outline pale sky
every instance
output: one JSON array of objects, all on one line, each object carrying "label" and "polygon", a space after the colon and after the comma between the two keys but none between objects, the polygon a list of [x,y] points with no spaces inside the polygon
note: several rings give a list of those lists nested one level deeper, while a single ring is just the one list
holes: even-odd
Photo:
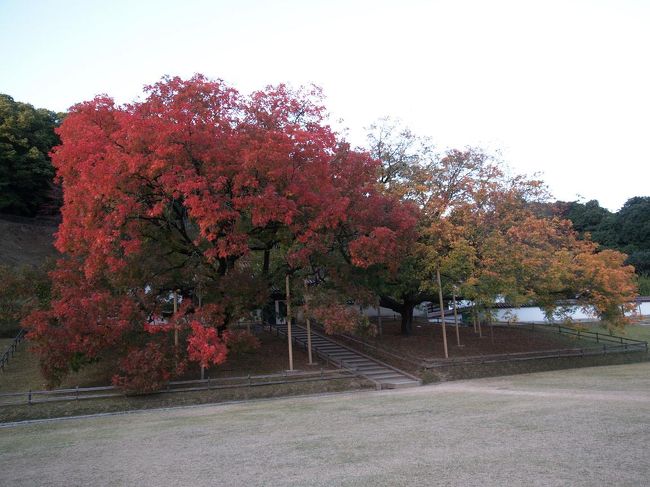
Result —
[{"label": "pale sky", "polygon": [[121,102],[132,101],[143,88],[166,74],[188,77],[197,71],[213,78],[222,78],[243,93],[275,83],[316,84],[324,89],[333,122],[341,118],[353,143],[364,143],[365,127],[381,116],[399,117],[418,134],[429,136],[441,147],[477,145],[502,152],[504,160],[517,172],[540,172],[557,199],[595,199],[615,211],[631,196],[650,196],[650,137],[650,0],[532,1],[469,0],[429,1],[160,1],[74,1],[0,0],[0,90],[17,100],[58,111],[104,92]]}]

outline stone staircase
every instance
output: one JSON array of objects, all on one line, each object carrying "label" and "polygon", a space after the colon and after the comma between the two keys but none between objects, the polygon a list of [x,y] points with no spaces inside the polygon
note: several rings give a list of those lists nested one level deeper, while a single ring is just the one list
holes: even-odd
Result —
[{"label": "stone staircase", "polygon": [[[369,356],[336,342],[325,336],[312,330],[311,336],[312,352],[324,359],[340,367],[351,371],[375,383],[378,389],[392,389],[419,386],[421,382],[418,378]],[[292,341],[302,347],[307,349],[307,331],[303,326],[292,324]],[[287,337],[287,324],[274,325],[270,328],[279,335]]]}]

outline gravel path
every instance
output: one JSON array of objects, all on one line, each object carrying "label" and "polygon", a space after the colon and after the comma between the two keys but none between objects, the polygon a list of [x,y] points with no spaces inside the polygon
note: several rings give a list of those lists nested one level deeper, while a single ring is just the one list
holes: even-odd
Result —
[{"label": "gravel path", "polygon": [[582,369],[441,384],[400,391],[369,392],[190,408],[0,427],[0,485],[90,485],[305,486],[456,485],[461,486],[646,485],[650,484],[650,363]]}]

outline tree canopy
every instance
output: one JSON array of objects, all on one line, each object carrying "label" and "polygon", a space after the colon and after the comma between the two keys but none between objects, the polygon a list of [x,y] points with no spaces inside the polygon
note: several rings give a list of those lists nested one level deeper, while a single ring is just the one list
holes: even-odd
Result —
[{"label": "tree canopy", "polygon": [[[169,77],[147,88],[146,100],[121,107],[105,96],[74,106],[58,131],[63,143],[53,150],[53,161],[64,190],[63,218],[55,245],[65,255],[53,273],[53,296],[51,310],[35,313],[27,320],[46,375],[53,384],[67,372],[73,359],[80,362],[117,355],[119,364],[114,382],[126,387],[142,384],[142,373],[156,378],[155,384],[181,373],[189,361],[219,363],[226,359],[225,347],[232,337],[226,331],[227,324],[266,304],[273,283],[268,277],[272,260],[287,274],[328,259],[364,266],[390,261],[415,221],[406,205],[380,192],[376,184],[377,163],[366,153],[351,150],[326,124],[319,90],[292,90],[282,84],[244,96],[220,80],[212,81],[198,75],[189,80]],[[166,324],[160,319],[173,292],[183,297],[182,309]],[[280,256],[270,260],[271,251]],[[197,296],[204,304],[199,310]]]},{"label": "tree canopy", "polygon": [[223,363],[232,348],[252,339],[228,326],[267,304],[272,293],[283,288],[284,276],[292,275],[296,294],[304,296],[303,313],[321,321],[329,332],[365,324],[345,302],[386,305],[403,314],[403,332],[408,333],[413,306],[436,295],[435,275],[442,273],[447,297],[452,291],[486,307],[501,295],[516,303],[533,300],[549,306],[559,298],[574,297],[614,325],[622,321],[621,311],[635,291],[631,267],[622,265],[626,256],[613,250],[600,252],[588,239],[580,240],[568,221],[536,215],[534,204],[546,199],[542,182],[509,173],[499,161],[479,149],[436,151],[430,141],[386,120],[373,127],[368,150],[352,148],[327,125],[320,89],[292,89],[284,85],[270,86],[245,96],[224,82],[197,75],[188,80],[168,77],[146,88],[145,100],[119,106],[107,95],[74,106],[57,131],[62,143],[52,150],[52,160],[63,189],[62,221],[55,244],[63,256],[51,274],[53,284],[49,308],[36,310],[24,321],[48,382],[55,384],[71,369],[99,359],[115,362],[114,384],[130,390],[152,390],[182,373],[192,361],[203,366]]},{"label": "tree canopy", "polygon": [[60,142],[54,130],[59,124],[62,116],[46,109],[36,109],[31,105],[15,101],[8,95],[0,94],[0,212],[29,216],[33,216],[47,203],[51,203],[51,190],[54,173],[49,154],[52,148]]},{"label": "tree canopy", "polygon": [[[459,294],[481,306],[489,307],[499,297],[515,305],[534,302],[551,311],[560,299],[577,299],[580,305],[594,308],[600,317],[615,325],[623,323],[622,309],[636,294],[632,268],[624,265],[625,255],[615,251],[600,252],[588,238],[580,239],[568,220],[538,214],[549,197],[543,182],[520,175],[511,175],[500,161],[478,149],[436,151],[429,139],[419,138],[393,121],[384,119],[371,127],[369,138],[371,153],[381,160],[383,168],[380,181],[385,191],[413,204],[418,208],[417,237],[402,255],[396,273],[388,274],[380,268],[371,273],[369,283],[380,296],[380,304],[402,313],[402,333],[409,334],[413,306],[423,301],[436,301],[436,272],[441,271],[445,296]],[[585,226],[602,217],[602,211],[595,216],[585,217]]]}]

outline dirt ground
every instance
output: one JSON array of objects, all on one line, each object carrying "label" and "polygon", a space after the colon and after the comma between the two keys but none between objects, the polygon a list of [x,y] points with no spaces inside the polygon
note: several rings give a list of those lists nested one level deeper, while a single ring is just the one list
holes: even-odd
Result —
[{"label": "dirt ground", "polygon": [[[574,338],[554,333],[540,332],[534,332],[524,329],[517,329],[515,324],[511,327],[502,327],[496,326],[491,329],[487,325],[482,326],[482,336],[474,332],[473,327],[459,326],[460,348],[458,345],[455,326],[446,325],[446,331],[450,358],[457,357],[538,351],[585,346],[589,346],[590,342],[579,341]],[[367,340],[371,343],[387,348],[396,353],[402,353],[417,358],[423,359],[444,358],[442,328],[440,324],[433,324],[423,321],[413,323],[413,334],[409,336],[400,335],[400,323],[396,320],[385,320],[382,324],[383,335]]]},{"label": "dirt ground", "polygon": [[364,392],[144,412],[119,415],[11,425],[0,428],[0,485],[102,485],[339,486],[429,486],[433,485],[484,486],[541,486],[648,485],[650,474],[648,439],[650,432],[650,363],[645,363],[454,382],[398,391]]},{"label": "dirt ground", "polygon": [[[249,374],[277,373],[289,369],[288,354],[288,347],[286,339],[272,335],[265,331],[256,334],[261,342],[261,349],[248,353],[232,354],[225,363],[208,370],[207,374],[214,378],[222,377],[243,376]],[[307,352],[301,348],[294,345],[293,349],[294,369],[304,371],[318,371],[321,367],[325,369],[334,369],[323,362],[314,357],[315,365],[309,365]],[[190,371],[190,379],[198,378],[199,372],[198,368]]]}]

